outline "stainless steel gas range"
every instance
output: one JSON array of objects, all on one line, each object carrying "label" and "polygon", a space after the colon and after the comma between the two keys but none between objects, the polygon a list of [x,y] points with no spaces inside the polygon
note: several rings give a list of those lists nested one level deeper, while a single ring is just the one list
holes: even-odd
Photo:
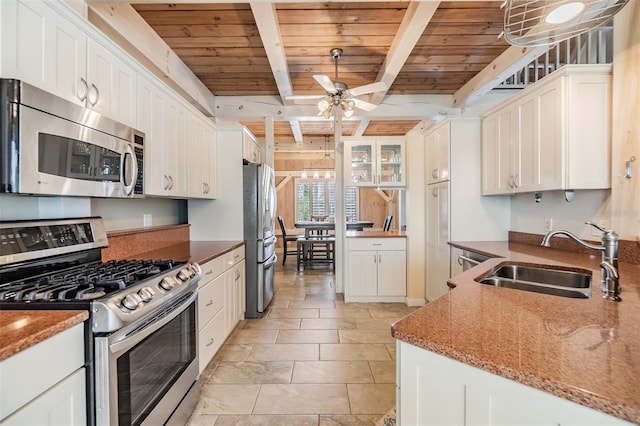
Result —
[{"label": "stainless steel gas range", "polygon": [[101,262],[101,248],[107,246],[107,237],[101,218],[0,222],[0,309],[80,309],[89,311],[90,318],[85,327],[88,423],[100,425],[134,425],[185,424],[199,397],[197,346],[197,288],[201,273],[199,264],[162,259]]}]

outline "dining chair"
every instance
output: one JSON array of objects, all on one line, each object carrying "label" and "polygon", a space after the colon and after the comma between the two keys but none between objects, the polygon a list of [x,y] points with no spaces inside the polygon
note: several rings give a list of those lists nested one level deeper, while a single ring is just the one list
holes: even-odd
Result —
[{"label": "dining chair", "polygon": [[[282,216],[278,216],[277,219],[279,223],[282,235],[283,243],[283,260],[282,264],[285,265],[287,254],[293,254],[297,255],[298,251],[298,247],[297,242],[299,238],[304,238],[304,235],[287,235],[285,227],[284,220]],[[292,242],[296,243],[293,248],[289,248],[289,243]]]},{"label": "dining chair", "polygon": [[393,217],[392,215],[387,215],[385,218],[383,226],[383,231],[389,231],[390,227]]}]

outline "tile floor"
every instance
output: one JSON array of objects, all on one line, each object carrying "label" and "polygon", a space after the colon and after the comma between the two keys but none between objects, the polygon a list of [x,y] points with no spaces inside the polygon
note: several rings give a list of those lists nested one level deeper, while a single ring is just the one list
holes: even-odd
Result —
[{"label": "tile floor", "polygon": [[264,318],[241,321],[201,376],[201,398],[190,420],[189,426],[215,425],[372,425],[395,405],[395,343],[390,333],[390,324],[414,310],[402,304],[345,304],[341,296],[335,293],[335,275],[326,267],[297,272],[294,260],[283,267],[279,264],[276,273],[276,294]]}]

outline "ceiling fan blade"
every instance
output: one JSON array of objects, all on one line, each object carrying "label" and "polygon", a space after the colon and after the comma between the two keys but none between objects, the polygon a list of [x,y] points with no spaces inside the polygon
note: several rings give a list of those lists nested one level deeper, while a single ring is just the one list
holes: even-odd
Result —
[{"label": "ceiling fan blade", "polygon": [[329,77],[325,75],[313,75],[313,78],[329,93],[335,94],[338,91]]},{"label": "ceiling fan blade", "polygon": [[352,96],[357,96],[370,93],[385,91],[388,89],[387,85],[383,82],[377,82],[357,87],[349,90]]},{"label": "ceiling fan blade", "polygon": [[355,98],[352,98],[354,99],[350,99],[354,102],[356,108],[358,108],[366,111],[370,111],[374,110],[377,106],[377,105]]}]

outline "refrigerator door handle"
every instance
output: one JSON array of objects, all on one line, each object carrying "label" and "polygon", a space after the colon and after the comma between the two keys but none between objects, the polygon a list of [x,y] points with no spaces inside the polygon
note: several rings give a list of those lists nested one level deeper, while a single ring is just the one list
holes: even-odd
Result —
[{"label": "refrigerator door handle", "polygon": [[275,244],[277,240],[278,239],[274,236],[271,236],[269,237],[263,241],[263,247],[267,247]]},{"label": "refrigerator door handle", "polygon": [[265,271],[267,269],[276,263],[278,259],[276,255],[274,254],[271,258],[271,259],[264,263],[264,267]]}]

